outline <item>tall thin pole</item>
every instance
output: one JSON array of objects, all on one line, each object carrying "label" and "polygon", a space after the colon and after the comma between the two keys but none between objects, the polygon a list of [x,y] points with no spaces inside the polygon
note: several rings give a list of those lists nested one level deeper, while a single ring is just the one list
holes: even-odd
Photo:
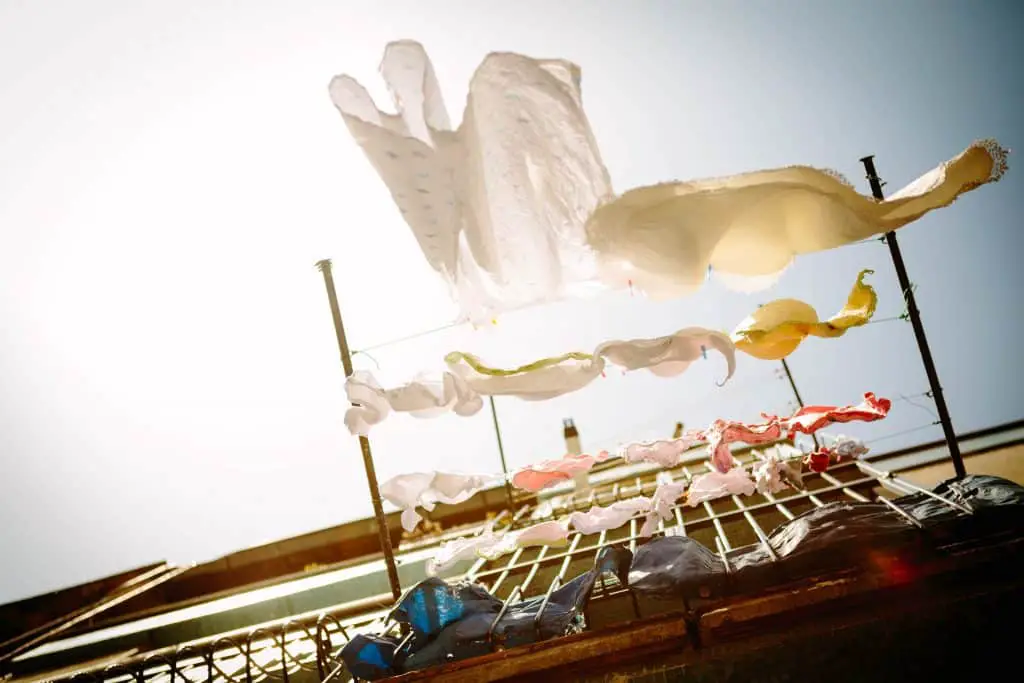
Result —
[{"label": "tall thin pole", "polygon": [[506,495],[507,505],[510,512],[513,510],[513,496],[512,489],[508,476],[509,474],[503,446],[501,432],[493,396],[488,396],[500,460],[501,465],[504,478],[504,484]]},{"label": "tall thin pole", "polygon": [[[369,441],[366,436],[358,436],[372,504],[378,529],[380,544],[384,556],[387,574],[392,594],[396,602],[401,596],[401,587],[395,562],[393,549],[383,508]],[[346,379],[353,374],[352,360],[342,320],[332,273],[332,264],[329,258],[318,262],[316,266],[323,275]]]},{"label": "tall thin pole", "polygon": [[[956,435],[954,430],[920,316],[913,290],[894,231],[890,231],[885,236],[907,307],[907,312],[912,325],[929,383],[932,397],[936,407],[957,478],[965,477],[966,472]],[[873,155],[861,159],[874,197],[879,201],[883,200],[882,183],[876,172]]]},{"label": "tall thin pole", "polygon": [[[783,357],[781,363],[798,405],[801,409],[805,405],[799,392],[796,384],[787,362]],[[821,449],[820,443],[816,434],[812,433],[811,435],[816,451]]]}]

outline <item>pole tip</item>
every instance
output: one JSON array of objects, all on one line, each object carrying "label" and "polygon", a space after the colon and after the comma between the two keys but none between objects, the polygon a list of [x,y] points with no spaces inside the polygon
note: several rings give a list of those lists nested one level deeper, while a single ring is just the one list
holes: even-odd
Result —
[{"label": "pole tip", "polygon": [[331,259],[324,259],[316,262],[315,266],[320,272],[324,272],[326,270],[330,270],[332,264]]}]

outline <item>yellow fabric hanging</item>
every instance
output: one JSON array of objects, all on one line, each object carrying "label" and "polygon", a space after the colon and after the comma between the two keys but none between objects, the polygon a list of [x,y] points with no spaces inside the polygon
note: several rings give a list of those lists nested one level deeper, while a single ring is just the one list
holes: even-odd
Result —
[{"label": "yellow fabric hanging", "polygon": [[877,303],[877,295],[874,289],[863,281],[866,275],[873,274],[873,270],[863,270],[859,274],[843,309],[827,321],[820,322],[814,308],[805,302],[793,299],[781,299],[773,301],[759,308],[736,328],[731,337],[737,349],[762,360],[779,360],[791,354],[808,335],[826,338],[841,337],[848,329],[866,324],[874,314]]}]

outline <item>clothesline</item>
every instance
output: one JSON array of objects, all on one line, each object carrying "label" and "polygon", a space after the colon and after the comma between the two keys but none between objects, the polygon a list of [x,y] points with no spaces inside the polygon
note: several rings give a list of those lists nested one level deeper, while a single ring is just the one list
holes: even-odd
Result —
[{"label": "clothesline", "polygon": [[866,441],[867,444],[873,444],[882,441],[887,440],[908,434],[932,428],[941,424],[939,421],[934,421],[928,424],[903,430]]}]

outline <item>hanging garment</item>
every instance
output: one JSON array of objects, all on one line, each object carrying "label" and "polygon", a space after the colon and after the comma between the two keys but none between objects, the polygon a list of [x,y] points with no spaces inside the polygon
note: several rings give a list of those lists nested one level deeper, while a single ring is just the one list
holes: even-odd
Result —
[{"label": "hanging garment", "polygon": [[462,416],[469,416],[479,412],[483,404],[482,398],[468,387],[462,379],[450,373],[443,373],[440,380],[417,379],[395,389],[383,390],[370,372],[356,371],[346,381],[346,395],[351,404],[345,415],[345,423],[351,434],[365,436],[371,427],[383,421],[391,411],[404,412],[420,418],[432,417],[450,411]]},{"label": "hanging garment", "polygon": [[732,495],[752,495],[756,487],[755,483],[742,466],[737,466],[724,473],[711,468],[709,472],[699,475],[693,479],[687,497],[688,504],[692,507],[704,502]]},{"label": "hanging garment", "polygon": [[640,537],[650,537],[657,530],[658,521],[667,521],[673,517],[673,509],[677,500],[683,495],[689,483],[687,480],[673,481],[671,476],[666,472],[661,472],[658,478],[658,484],[651,501],[651,508],[640,531]]},{"label": "hanging garment", "polygon": [[609,458],[609,453],[602,451],[596,455],[576,454],[568,454],[560,459],[544,461],[521,469],[514,473],[511,478],[511,484],[520,489],[532,492],[536,492],[564,481],[569,481],[577,474],[587,472],[596,464]]},{"label": "hanging garment", "polygon": [[727,334],[693,326],[659,338],[604,342],[591,354],[576,352],[539,360],[513,369],[491,368],[471,353],[450,352],[445,359],[449,369],[437,380],[418,379],[394,389],[383,390],[369,372],[357,371],[346,381],[346,392],[353,405],[346,413],[345,422],[351,434],[366,435],[372,426],[384,420],[391,411],[408,412],[418,417],[430,417],[449,411],[464,416],[475,414],[482,406],[482,395],[510,395],[527,400],[548,399],[580,389],[602,374],[606,361],[628,370],[646,369],[659,376],[670,377],[684,372],[694,360],[705,356],[708,350],[716,350],[724,356],[727,364],[725,381],[731,378],[735,370],[735,347]]},{"label": "hanging garment", "polygon": [[471,79],[462,123],[453,131],[430,58],[419,43],[400,40],[388,45],[379,70],[392,95],[397,114],[386,113],[377,107],[364,87],[347,75],[332,79],[329,94],[351,133],[387,187],[428,262],[448,284],[464,318],[483,322],[505,311],[584,292],[595,286],[596,264],[586,244],[585,221],[599,203],[612,197],[611,183],[582,106],[579,67],[564,60],[540,60],[510,53],[487,54]]},{"label": "hanging garment", "polygon": [[797,255],[832,249],[900,228],[932,210],[949,205],[960,195],[986,183],[997,181],[1007,169],[1007,152],[993,140],[975,142],[961,154],[924,175],[882,202],[860,194],[837,173],[801,166],[755,172],[715,179],[666,183],[633,189],[599,206],[586,225],[588,243],[598,254],[602,279],[613,288],[632,286],[659,300],[690,294],[704,283],[709,266],[728,283],[753,278],[770,285]]},{"label": "hanging garment", "polygon": [[694,361],[705,356],[708,349],[720,352],[727,361],[726,382],[735,371],[735,348],[727,335],[702,328],[690,327],[659,338],[604,342],[591,354],[576,352],[543,359],[512,369],[490,368],[474,355],[463,352],[450,352],[445,359],[450,371],[458,376],[474,391],[487,395],[514,395],[521,398],[537,400],[550,398],[581,389],[595,379],[604,371],[605,361],[629,371],[645,369],[659,376],[668,377],[679,375]]},{"label": "hanging garment", "polygon": [[830,436],[825,437],[833,442],[829,446],[830,450],[840,459],[858,459],[870,452],[870,448],[864,444],[861,440],[843,435]]},{"label": "hanging garment", "polygon": [[705,432],[711,462],[715,469],[722,473],[730,471],[736,464],[730,448],[730,444],[740,442],[753,445],[781,440],[783,436],[783,427],[776,419],[764,424],[749,424],[718,419],[714,421]]},{"label": "hanging garment", "polygon": [[486,395],[513,395],[526,400],[545,400],[581,389],[602,374],[605,366],[604,359],[581,353],[570,353],[559,357],[547,358],[510,370],[506,370],[487,367],[474,355],[462,352],[448,353],[445,359],[450,371],[475,392]]},{"label": "hanging garment", "polygon": [[740,323],[731,336],[737,350],[763,360],[780,360],[791,354],[807,336],[830,338],[842,336],[848,329],[866,324],[874,314],[877,303],[877,296],[873,288],[864,283],[864,277],[874,271],[861,271],[844,307],[840,312],[825,322],[819,322],[817,311],[807,303],[793,299],[778,299],[758,308],[753,314]]},{"label": "hanging garment", "polygon": [[673,467],[679,464],[684,454],[697,445],[705,442],[705,433],[700,430],[683,431],[679,437],[668,440],[661,440],[632,443],[619,448],[619,455],[627,463],[639,463],[643,462],[655,464],[665,468]]},{"label": "hanging garment", "polygon": [[570,514],[569,523],[573,529],[585,535],[595,534],[605,531],[617,529],[635,517],[650,511],[652,506],[652,499],[642,496],[639,496],[623,500],[617,501],[606,507],[594,505],[586,512],[577,511]]},{"label": "hanging garment", "polygon": [[401,518],[403,527],[406,531],[412,531],[423,518],[415,509],[421,507],[429,512],[439,503],[454,505],[465,501],[497,478],[491,476],[458,474],[439,472],[401,474],[386,481],[380,487],[381,496],[402,510]]},{"label": "hanging garment", "polygon": [[803,488],[802,477],[802,459],[804,454],[797,449],[784,443],[763,452],[754,451],[755,461],[751,473],[754,477],[756,489],[761,495],[778,493],[789,487],[796,489]]},{"label": "hanging garment", "polygon": [[885,418],[891,407],[891,401],[884,398],[877,398],[872,392],[866,392],[862,403],[855,406],[838,407],[832,406],[807,406],[798,410],[792,417],[780,419],[776,417],[765,415],[766,419],[779,422],[784,430],[788,431],[790,439],[798,432],[810,435],[829,424],[856,421],[870,422]]}]

